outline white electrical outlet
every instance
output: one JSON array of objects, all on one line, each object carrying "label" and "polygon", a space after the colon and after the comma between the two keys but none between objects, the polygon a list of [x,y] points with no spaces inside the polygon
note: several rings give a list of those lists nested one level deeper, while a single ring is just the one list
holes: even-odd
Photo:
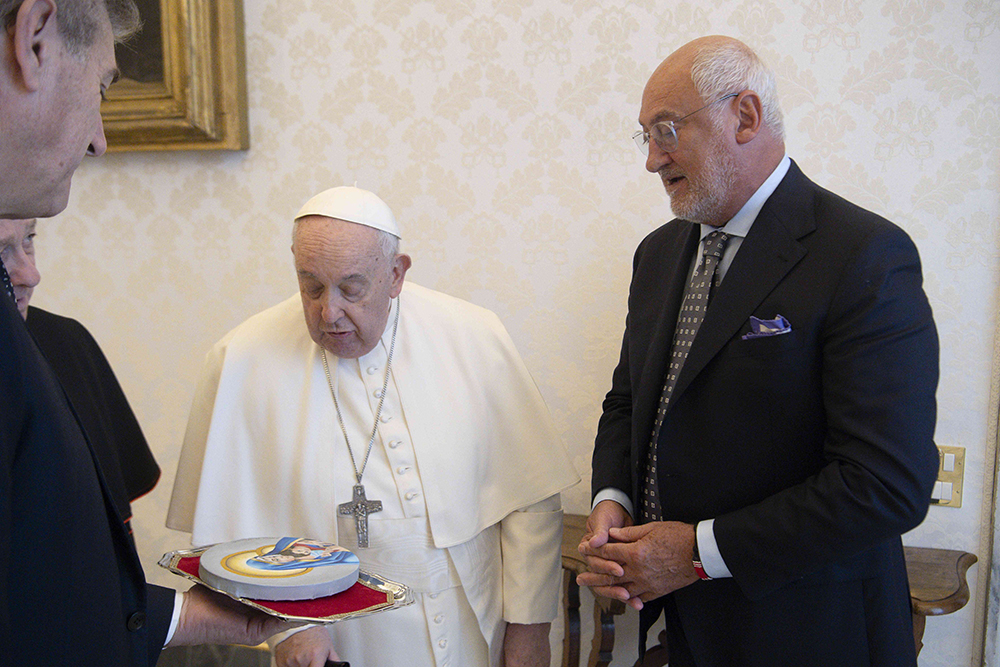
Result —
[{"label": "white electrical outlet", "polygon": [[957,508],[961,507],[964,470],[965,448],[952,446],[938,446],[940,458],[938,476],[932,493],[931,504],[939,506]]}]

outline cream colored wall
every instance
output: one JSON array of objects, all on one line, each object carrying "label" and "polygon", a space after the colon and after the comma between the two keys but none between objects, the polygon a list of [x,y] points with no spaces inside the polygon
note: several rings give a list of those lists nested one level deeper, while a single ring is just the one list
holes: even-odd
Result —
[{"label": "cream colored wall", "polygon": [[[154,565],[160,553],[187,545],[186,536],[162,528],[190,398],[203,354],[229,328],[295,290],[288,248],[289,218],[306,198],[328,186],[355,182],[382,195],[400,218],[414,265],[410,279],[490,307],[504,320],[539,384],[581,472],[589,479],[589,454],[602,400],[618,353],[632,252],[642,236],[671,217],[665,195],[630,140],[645,79],[662,57],[689,38],[716,32],[740,37],[758,49],[778,72],[791,154],[813,179],[898,222],[914,237],[923,255],[926,283],[943,341],[938,442],[968,447],[965,506],[960,510],[936,508],[906,542],[978,551],[998,270],[998,177],[1000,170],[1000,5],[994,0],[790,0],[674,2],[593,0],[421,1],[245,0],[252,149],[245,153],[113,155],[86,162],[77,175],[69,211],[40,227],[41,306],[75,316],[90,327],[114,364],[165,472],[157,490],[135,505],[137,537],[151,579],[177,585]],[[982,586],[975,568],[971,606],[953,616],[929,619],[921,666],[972,665]],[[584,484],[564,496],[569,511],[586,512],[589,492]],[[617,664],[627,664],[635,637],[626,631]]]}]

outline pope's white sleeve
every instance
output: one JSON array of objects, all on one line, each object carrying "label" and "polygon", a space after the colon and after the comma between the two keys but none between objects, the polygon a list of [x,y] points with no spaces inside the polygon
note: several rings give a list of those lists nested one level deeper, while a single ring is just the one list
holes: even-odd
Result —
[{"label": "pope's white sleeve", "polygon": [[509,515],[500,522],[503,582],[503,619],[509,623],[528,624],[550,622],[557,616],[561,590],[561,552],[563,517],[559,493]]}]

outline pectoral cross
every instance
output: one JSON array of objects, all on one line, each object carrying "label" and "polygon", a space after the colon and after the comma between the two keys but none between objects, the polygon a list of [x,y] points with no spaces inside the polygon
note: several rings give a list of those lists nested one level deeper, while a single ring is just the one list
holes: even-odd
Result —
[{"label": "pectoral cross", "polygon": [[368,514],[382,511],[382,503],[378,500],[367,500],[363,485],[358,484],[353,486],[353,498],[352,502],[339,504],[338,510],[341,515],[354,515],[359,548],[368,548],[369,544],[368,529]]}]

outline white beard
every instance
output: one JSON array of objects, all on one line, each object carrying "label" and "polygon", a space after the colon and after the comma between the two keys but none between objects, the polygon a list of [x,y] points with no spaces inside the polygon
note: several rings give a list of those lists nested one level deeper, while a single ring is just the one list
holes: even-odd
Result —
[{"label": "white beard", "polygon": [[726,149],[721,135],[715,134],[708,152],[708,158],[697,175],[683,174],[687,180],[686,192],[680,195],[670,195],[671,210],[677,217],[699,224],[718,222],[725,205],[730,186],[737,178],[737,165],[734,156]]}]

